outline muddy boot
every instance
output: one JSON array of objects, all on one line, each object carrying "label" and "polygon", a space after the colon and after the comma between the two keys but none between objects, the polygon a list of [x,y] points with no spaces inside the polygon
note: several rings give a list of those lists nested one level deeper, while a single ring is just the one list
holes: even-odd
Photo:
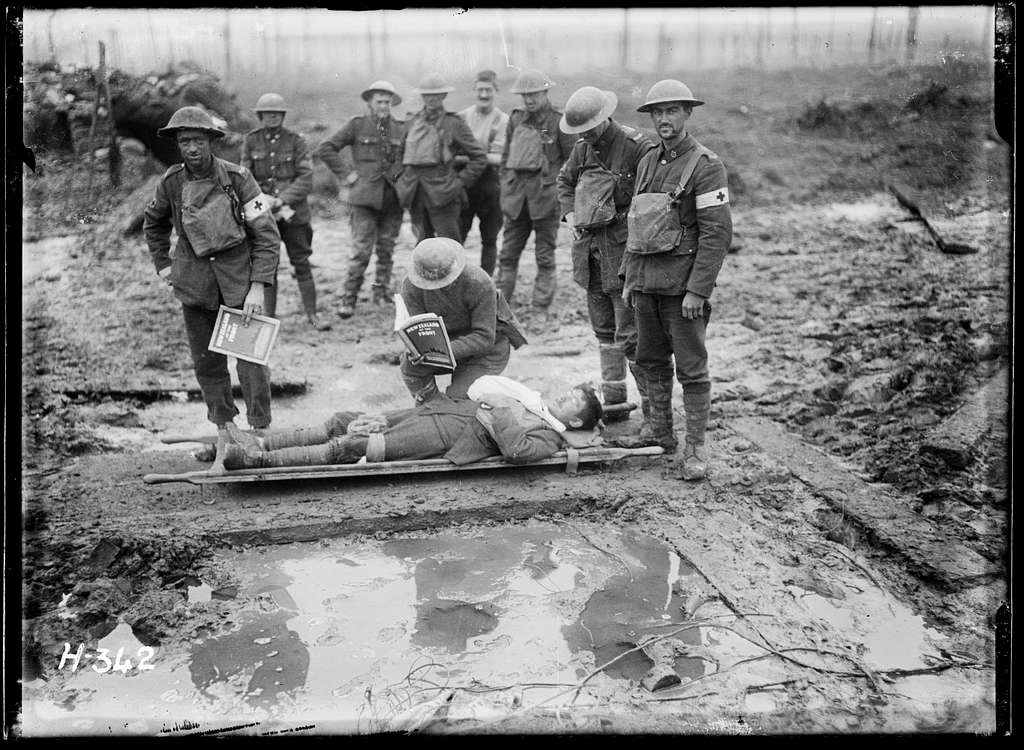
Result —
[{"label": "muddy boot", "polygon": [[331,329],[330,324],[325,321],[320,320],[316,312],[317,299],[315,283],[312,278],[298,280],[299,291],[305,313],[310,324],[315,330],[322,331],[326,331]]},{"label": "muddy boot", "polygon": [[436,384],[436,379],[432,377],[426,383],[422,377],[403,377],[406,385],[413,398],[416,405],[429,401],[439,394],[439,390]]},{"label": "muddy boot", "polygon": [[[599,347],[602,399],[605,405],[621,404],[626,402],[627,398],[626,367],[626,359],[620,347],[613,344],[607,344],[601,343]],[[608,414],[602,418],[606,422],[622,421],[629,418],[629,411]]]},{"label": "muddy boot", "polygon": [[351,318],[354,314],[356,301],[356,297],[350,297],[346,296],[343,299],[336,313],[343,319]]},{"label": "muddy boot", "polygon": [[243,450],[251,452],[264,450],[265,448],[261,435],[250,432],[245,432],[239,429],[232,421],[225,425],[225,430],[230,442],[240,446]]},{"label": "muddy boot", "polygon": [[240,446],[234,443],[227,443],[224,447],[224,467],[231,470],[257,468],[262,468],[260,458],[264,453],[257,451],[247,451]]},{"label": "muddy boot", "polygon": [[675,452],[679,444],[673,431],[672,396],[673,379],[671,375],[667,378],[645,378],[646,396],[642,402],[644,406],[644,421],[638,434],[634,436],[625,436],[614,441],[617,446],[630,448],[660,446],[668,453]]},{"label": "muddy boot", "polygon": [[684,480],[697,480],[706,477],[708,466],[705,445],[705,433],[710,410],[710,392],[694,393],[684,391],[683,397],[686,428],[682,475]]},{"label": "muddy boot", "polygon": [[393,301],[388,288],[387,284],[374,283],[371,288],[372,298],[372,303],[377,306],[391,304]]}]

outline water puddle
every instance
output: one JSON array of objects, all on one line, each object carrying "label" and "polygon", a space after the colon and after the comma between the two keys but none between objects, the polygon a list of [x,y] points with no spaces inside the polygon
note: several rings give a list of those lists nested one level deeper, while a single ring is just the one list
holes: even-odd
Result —
[{"label": "water puddle", "polygon": [[[688,679],[704,673],[702,660],[634,650],[642,637],[666,632],[666,625],[681,624],[686,578],[696,572],[660,540],[631,531],[538,522],[445,534],[287,545],[218,555],[218,565],[237,582],[237,599],[229,600],[198,579],[187,580],[190,606],[219,605],[230,612],[221,629],[183,649],[153,648],[152,669],[116,674],[81,668],[68,678],[61,700],[25,699],[25,734],[66,733],[71,726],[83,732],[158,733],[171,727],[188,734],[259,721],[244,731],[259,733],[291,723],[315,724],[318,732],[386,730],[420,702],[442,697],[447,686],[470,688],[464,694],[481,693],[477,716],[500,715],[509,708],[514,694],[534,702],[567,690],[595,668],[633,649],[606,669],[607,681],[640,680],[659,659]],[[100,644],[134,654],[142,646],[123,623]],[[678,636],[687,643],[707,645],[707,636],[695,628]]]}]

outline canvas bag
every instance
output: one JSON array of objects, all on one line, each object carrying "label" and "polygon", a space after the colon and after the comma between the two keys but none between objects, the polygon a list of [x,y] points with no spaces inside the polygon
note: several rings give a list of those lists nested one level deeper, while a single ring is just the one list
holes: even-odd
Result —
[{"label": "canvas bag", "polygon": [[506,161],[506,167],[514,170],[527,171],[534,171],[542,169],[545,165],[546,159],[543,149],[543,144],[540,133],[537,129],[525,124],[521,124],[514,130],[512,140],[509,146],[509,155]]},{"label": "canvas bag", "polygon": [[406,137],[403,164],[414,166],[435,166],[441,163],[441,154],[442,148],[441,135],[437,127],[429,123],[422,117],[415,117]]},{"label": "canvas bag", "polygon": [[182,190],[182,228],[196,257],[204,257],[237,246],[245,240],[244,224],[240,216],[239,201],[227,175],[218,164],[213,178],[185,181]]},{"label": "canvas bag", "polygon": [[591,229],[606,226],[614,220],[616,213],[614,193],[618,181],[614,173],[601,167],[593,167],[585,170],[581,173],[575,189],[574,198],[574,226],[580,229]]},{"label": "canvas bag", "polygon": [[676,189],[669,193],[640,193],[633,197],[627,217],[628,233],[627,250],[637,254],[655,254],[669,252],[679,245],[683,234],[683,229],[679,222],[676,202],[685,189],[701,157],[713,152],[698,144],[684,167],[679,184]]}]

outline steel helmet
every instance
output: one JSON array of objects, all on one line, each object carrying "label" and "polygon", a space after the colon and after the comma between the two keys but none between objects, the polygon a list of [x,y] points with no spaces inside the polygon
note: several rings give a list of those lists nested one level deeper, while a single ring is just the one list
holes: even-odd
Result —
[{"label": "steel helmet", "polygon": [[369,101],[373,93],[378,92],[391,94],[392,98],[392,105],[398,106],[402,100],[392,84],[385,80],[377,80],[372,83],[365,89],[361,92],[361,98],[365,101]]},{"label": "steel helmet", "polygon": [[454,91],[454,87],[447,84],[441,73],[431,73],[424,77],[414,91],[418,94],[446,94]]},{"label": "steel helmet", "polygon": [[466,264],[466,255],[464,247],[454,239],[439,237],[425,239],[416,245],[412,254],[412,264],[408,271],[408,278],[414,286],[427,290],[439,289],[449,285],[461,274]]},{"label": "steel helmet", "polygon": [[268,112],[276,112],[287,113],[288,109],[285,104],[283,97],[276,93],[266,93],[259,98],[254,108],[255,113]]},{"label": "steel helmet", "polygon": [[688,86],[680,81],[673,79],[664,79],[654,84],[648,92],[644,103],[637,108],[637,112],[649,112],[651,107],[656,104],[679,101],[697,106],[703,105],[704,101],[694,98]]},{"label": "steel helmet", "polygon": [[562,132],[569,134],[579,134],[590,130],[609,118],[616,109],[618,102],[617,96],[611,91],[604,91],[592,86],[586,86],[579,89],[570,96],[565,106],[565,111],[559,123],[559,127]]},{"label": "steel helmet", "polygon": [[514,94],[524,94],[548,90],[550,88],[555,85],[543,72],[534,69],[522,71],[517,78],[509,91]]},{"label": "steel helmet", "polygon": [[201,108],[194,106],[186,106],[177,110],[172,116],[166,126],[156,131],[160,137],[175,138],[177,131],[184,129],[196,129],[208,132],[213,138],[220,138],[225,136],[225,132],[216,126],[210,114]]}]

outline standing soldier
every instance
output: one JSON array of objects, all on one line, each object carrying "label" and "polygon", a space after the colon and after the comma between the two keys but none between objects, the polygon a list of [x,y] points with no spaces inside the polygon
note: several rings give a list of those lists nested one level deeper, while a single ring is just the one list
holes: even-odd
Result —
[{"label": "standing soldier", "polygon": [[[461,241],[464,246],[475,215],[479,220],[479,230],[482,244],[480,266],[489,276],[494,272],[497,254],[497,237],[502,225],[502,217],[498,171],[506,140],[508,115],[494,105],[494,98],[498,88],[495,71],[485,70],[478,73],[474,85],[477,103],[458,113],[469,126],[477,140],[487,153],[487,166],[477,181],[467,190],[469,201],[462,211],[461,220]],[[456,161],[463,161],[466,157],[459,156]]]},{"label": "standing soldier", "polygon": [[535,234],[534,242],[537,272],[532,301],[534,324],[546,321],[556,288],[556,269],[555,252],[559,219],[559,207],[555,184],[557,174],[572,150],[575,139],[560,132],[558,126],[561,114],[550,105],[547,91],[553,84],[540,70],[522,71],[509,91],[523,96],[524,109],[515,108],[509,118],[506,145],[502,156],[501,201],[505,225],[501,250],[499,254],[497,285],[507,299],[512,300],[517,278],[519,260],[531,231]]},{"label": "standing soldier", "polygon": [[[270,199],[271,209],[296,277],[303,306],[309,323],[317,330],[329,330],[331,325],[318,319],[316,308],[316,289],[310,263],[312,237],[311,214],[307,198],[313,184],[312,160],[305,140],[297,133],[282,126],[288,110],[283,98],[275,93],[266,93],[259,98],[254,109],[262,125],[248,132],[242,144],[240,163],[250,170],[266,196]],[[275,284],[266,290],[266,316],[276,316],[277,286],[275,279]]]},{"label": "standing soldier", "polygon": [[[627,308],[622,298],[622,282],[618,274],[627,239],[627,213],[632,198],[638,162],[655,144],[641,132],[610,119],[619,101],[614,93],[587,86],[576,91],[569,99],[559,125],[562,132],[580,136],[559,174],[557,184],[561,213],[573,234],[572,259],[574,280],[586,290],[590,322],[599,344],[603,399],[605,404],[624,403],[627,397],[626,376],[627,360],[634,375],[637,337],[633,311]],[[641,390],[642,403],[646,402],[646,394]],[[635,376],[639,388],[643,380]]]},{"label": "standing soldier", "polygon": [[[458,241],[461,236],[461,211],[468,202],[466,190],[474,184],[487,165],[486,154],[467,125],[456,113],[444,110],[444,98],[455,88],[446,84],[439,74],[431,74],[421,81],[416,91],[422,98],[424,107],[407,122],[403,159],[404,168],[395,186],[401,205],[409,211],[417,242],[433,237],[446,237]],[[456,158],[460,153],[468,157],[462,171],[456,171]]]},{"label": "standing soldier", "polygon": [[638,112],[649,112],[661,142],[641,159],[636,180],[636,189],[628,217],[628,241],[620,272],[624,280],[624,296],[635,309],[638,336],[636,377],[645,381],[644,423],[638,436],[624,440],[625,445],[659,445],[671,452],[678,447],[672,424],[673,357],[676,377],[682,386],[686,425],[683,470],[683,479],[699,479],[706,476],[705,432],[710,408],[710,383],[705,336],[711,312],[710,297],[733,234],[726,171],[718,156],[697,142],[684,127],[694,108],[705,102],[694,98],[689,88],[679,80],[665,79],[652,86]]},{"label": "standing soldier", "polygon": [[[185,163],[171,166],[165,173],[145,211],[144,233],[157,274],[168,283],[181,303],[195,374],[208,410],[207,418],[218,427],[218,447],[222,449],[228,436],[236,438],[233,419],[237,414],[226,356],[208,350],[220,304],[244,309],[245,320],[266,310],[265,293],[276,278],[281,239],[267,201],[254,178],[245,167],[214,157],[211,148],[212,139],[224,137],[207,112],[195,106],[179,108],[157,135],[175,139]],[[270,368],[238,359],[237,370],[250,427],[260,431],[271,424]],[[223,450],[219,450],[213,471],[223,471]],[[173,254],[169,246],[172,229],[178,234]]]},{"label": "standing soldier", "polygon": [[[342,129],[320,144],[316,153],[339,180],[351,186],[349,195],[352,248],[344,294],[338,313],[343,318],[350,318],[354,313],[358,296],[370,258],[376,249],[375,280],[372,286],[372,300],[374,304],[390,302],[389,291],[393,261],[393,249],[402,224],[402,211],[395,189],[395,181],[401,169],[401,155],[405,132],[405,125],[391,116],[391,107],[400,104],[401,99],[390,82],[378,79],[363,91],[361,97],[367,104],[369,114],[352,117]],[[355,165],[355,174],[348,178],[340,153],[344,147],[350,147]]]}]

